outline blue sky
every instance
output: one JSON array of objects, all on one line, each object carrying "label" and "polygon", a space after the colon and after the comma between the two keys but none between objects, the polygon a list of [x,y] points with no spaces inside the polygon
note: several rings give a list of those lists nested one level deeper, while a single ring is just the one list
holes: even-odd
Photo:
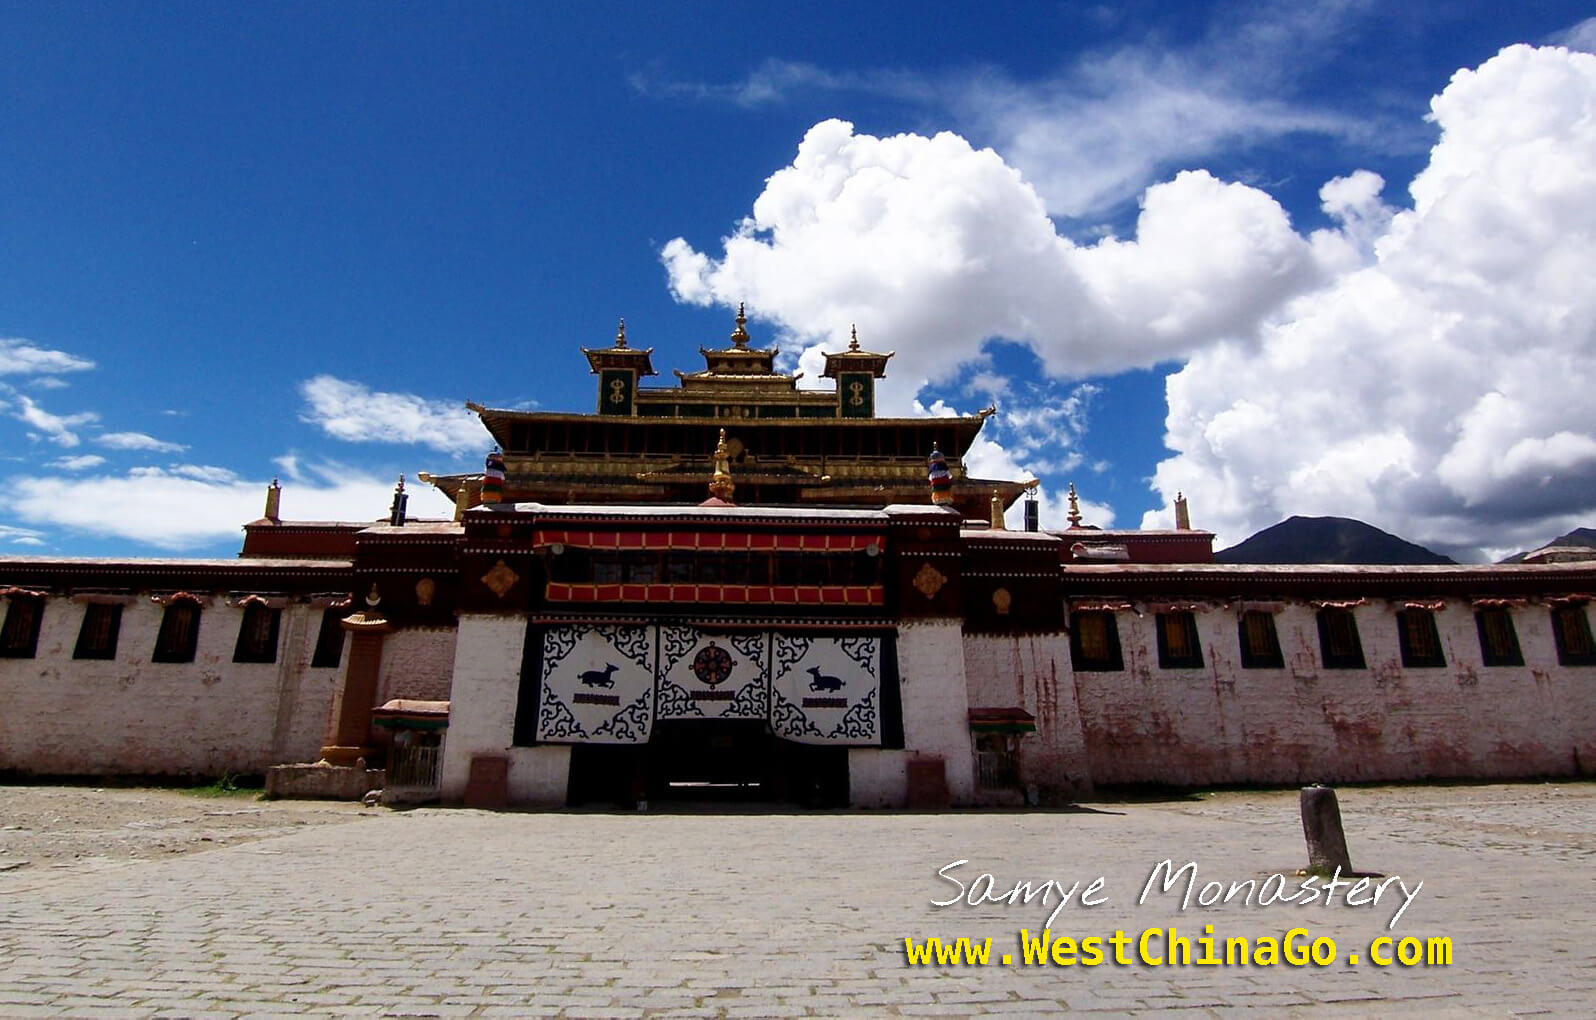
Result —
[{"label": "blue sky", "polygon": [[[897,350],[884,410],[919,414],[1001,407],[976,467],[1043,478],[1048,519],[1062,521],[1058,492],[1073,478],[1098,524],[1157,526],[1177,488],[1226,545],[1291,513],[1345,513],[1468,558],[1519,548],[1596,519],[1596,445],[1586,388],[1596,347],[1590,177],[1596,62],[1596,30],[1584,5],[1410,4],[825,5],[4,4],[0,16],[0,555],[232,555],[272,476],[283,477],[285,517],[359,519],[382,516],[395,475],[479,469],[489,438],[461,404],[588,410],[593,386],[577,347],[608,343],[619,316],[662,371],[698,368],[697,347],[723,343],[737,300],[749,301],[753,334],[807,369],[857,321],[865,346]],[[413,484],[412,510],[448,510]]]}]

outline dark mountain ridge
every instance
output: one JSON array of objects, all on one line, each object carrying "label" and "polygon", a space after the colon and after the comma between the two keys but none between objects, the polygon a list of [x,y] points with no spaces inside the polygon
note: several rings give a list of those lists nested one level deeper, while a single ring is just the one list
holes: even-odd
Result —
[{"label": "dark mountain ridge", "polygon": [[1345,518],[1293,516],[1284,521],[1261,531],[1232,547],[1214,553],[1218,563],[1244,564],[1284,563],[1289,564],[1455,564],[1454,560],[1357,520]]}]

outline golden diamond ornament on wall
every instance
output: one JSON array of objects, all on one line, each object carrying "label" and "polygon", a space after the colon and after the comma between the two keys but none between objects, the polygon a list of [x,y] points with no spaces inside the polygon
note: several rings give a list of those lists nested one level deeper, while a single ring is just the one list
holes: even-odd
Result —
[{"label": "golden diamond ornament on wall", "polygon": [[519,581],[519,576],[501,559],[480,580],[501,599]]},{"label": "golden diamond ornament on wall", "polygon": [[933,599],[947,582],[947,578],[928,562],[924,562],[912,580],[912,585],[928,599]]}]

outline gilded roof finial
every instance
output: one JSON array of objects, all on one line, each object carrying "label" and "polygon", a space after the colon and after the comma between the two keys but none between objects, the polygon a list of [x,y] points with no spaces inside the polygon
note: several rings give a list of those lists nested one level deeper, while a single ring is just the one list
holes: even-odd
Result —
[{"label": "gilded roof finial", "polygon": [[1070,481],[1068,489],[1068,502],[1069,506],[1068,519],[1071,528],[1080,527],[1082,523],[1077,494],[1074,484]]},{"label": "gilded roof finial", "polygon": [[1178,491],[1174,502],[1175,520],[1175,528],[1179,530],[1191,530],[1188,503],[1182,492]]},{"label": "gilded roof finial", "polygon": [[859,351],[860,349],[857,333],[857,326],[855,324],[851,326],[851,338],[849,346],[849,350],[855,352]]},{"label": "gilded roof finial", "polygon": [[1006,530],[1004,515],[1005,508],[1002,496],[998,490],[994,489],[990,498],[990,529],[995,530]]},{"label": "gilded roof finial", "polygon": [[711,497],[730,503],[734,487],[729,468],[729,455],[725,428],[720,428],[717,446],[714,452],[714,470],[709,486]]},{"label": "gilded roof finial", "polygon": [[736,328],[730,337],[735,347],[739,349],[745,349],[750,339],[745,327],[746,325],[745,303],[740,302],[738,312],[735,320]]},{"label": "gilded roof finial", "polygon": [[624,318],[620,318],[615,343],[616,349],[623,349],[627,348],[627,344],[625,322]]}]

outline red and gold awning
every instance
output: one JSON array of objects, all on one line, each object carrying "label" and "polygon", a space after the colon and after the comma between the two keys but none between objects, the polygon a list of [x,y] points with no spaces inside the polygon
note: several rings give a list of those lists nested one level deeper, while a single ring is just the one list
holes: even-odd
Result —
[{"label": "red and gold awning", "polygon": [[675,551],[727,551],[857,552],[866,550],[873,545],[879,550],[885,545],[881,534],[861,533],[835,533],[821,534],[708,531],[613,531],[554,529],[538,529],[534,535],[534,545],[539,548],[560,545],[572,548],[598,550]]},{"label": "red and gold awning", "polygon": [[585,603],[689,603],[735,605],[850,606],[870,607],[884,605],[884,588],[878,585],[863,586],[770,585],[651,583],[568,583],[550,581],[547,586],[548,602]]}]

